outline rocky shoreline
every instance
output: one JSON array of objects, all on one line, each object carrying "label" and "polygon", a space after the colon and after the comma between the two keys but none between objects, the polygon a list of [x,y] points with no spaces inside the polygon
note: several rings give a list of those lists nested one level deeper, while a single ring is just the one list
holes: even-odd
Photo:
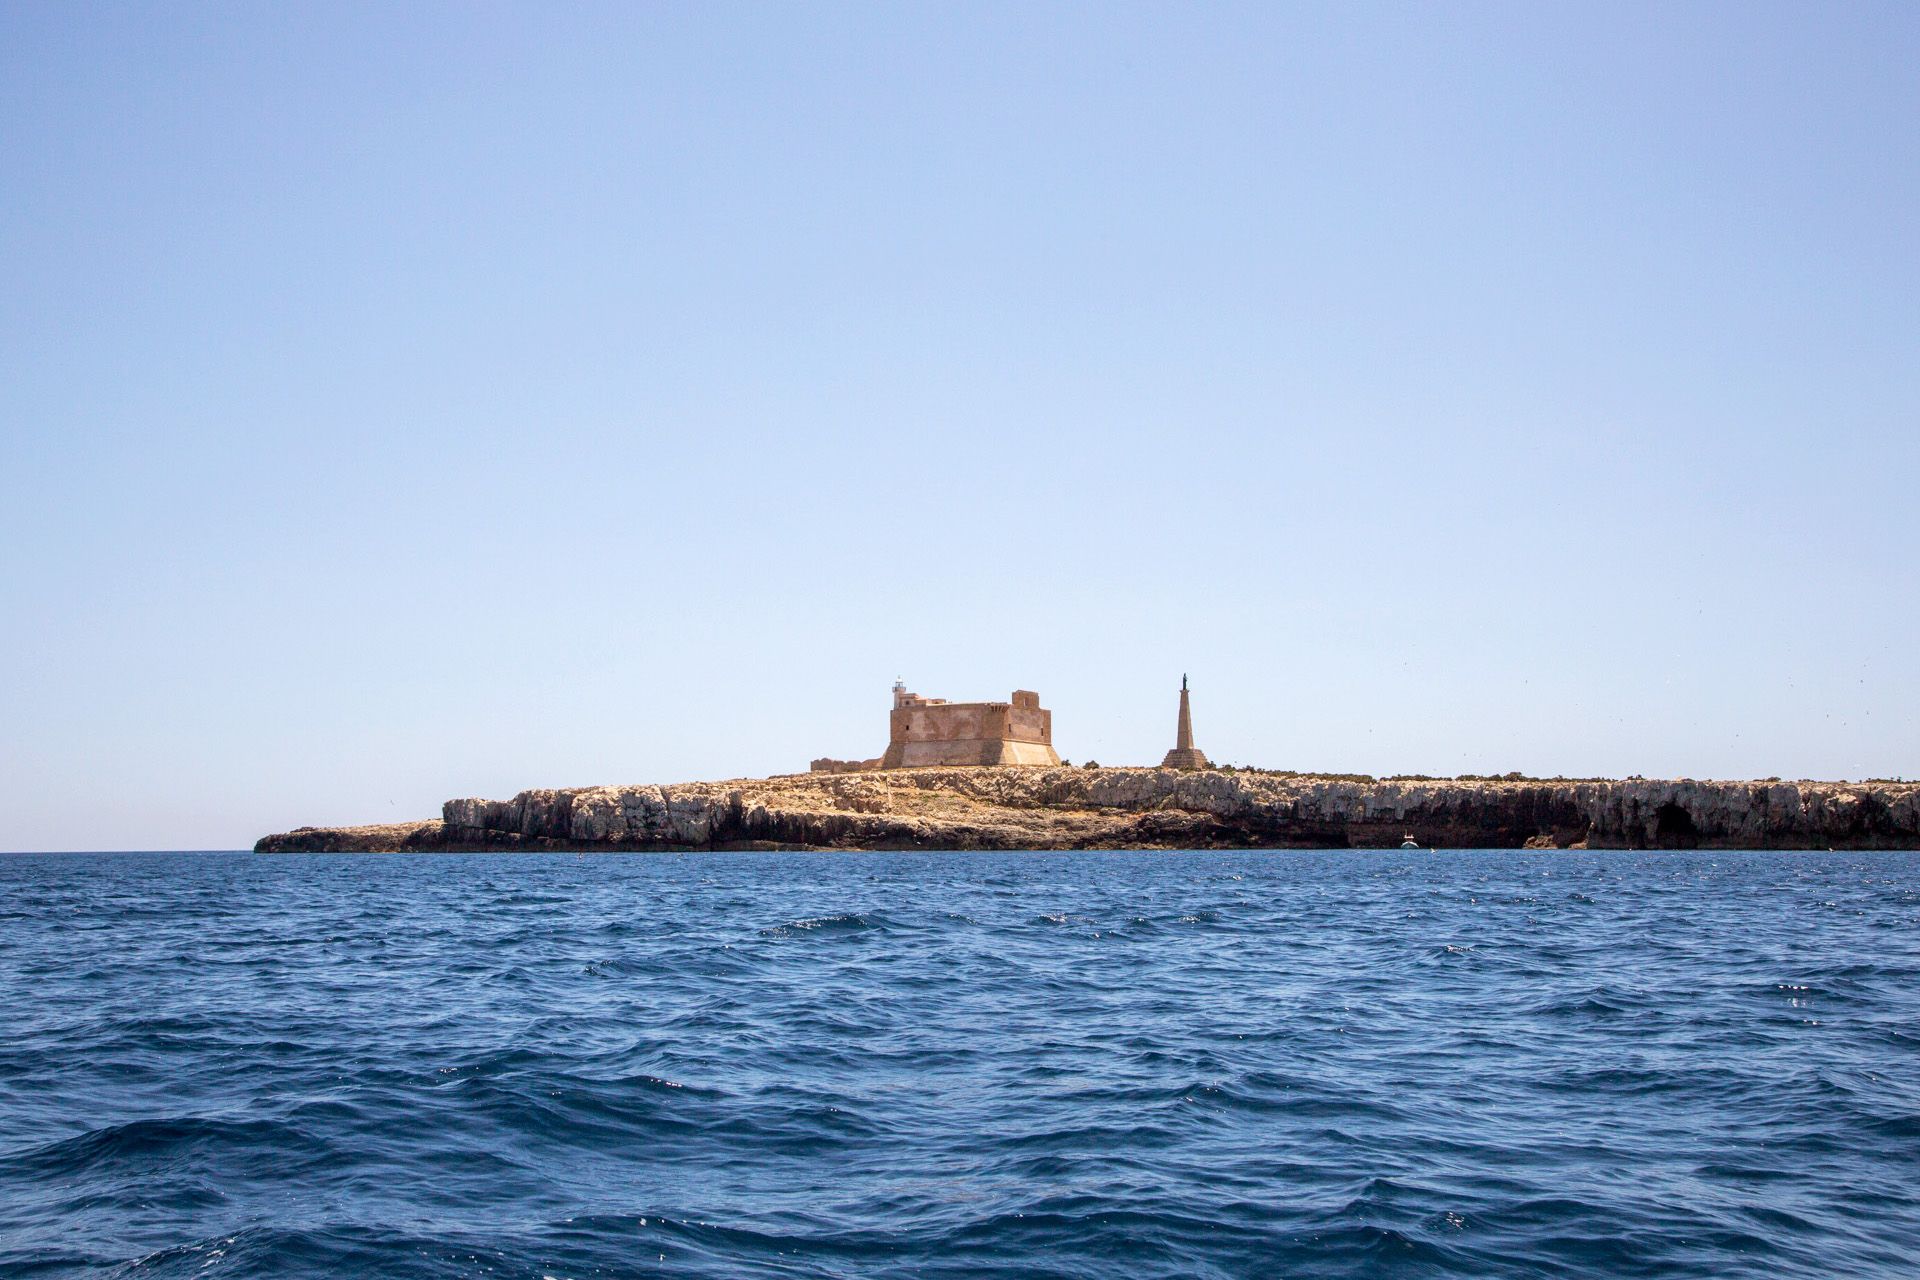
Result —
[{"label": "rocky shoreline", "polygon": [[640,851],[829,849],[1381,848],[1399,846],[1407,836],[1428,847],[1920,849],[1920,784],[1900,782],[1458,779],[1358,779],[1245,770],[978,767],[805,774],[720,782],[528,790],[506,801],[469,798],[446,801],[440,819],[365,827],[301,828],[258,840],[259,852],[424,851]]}]

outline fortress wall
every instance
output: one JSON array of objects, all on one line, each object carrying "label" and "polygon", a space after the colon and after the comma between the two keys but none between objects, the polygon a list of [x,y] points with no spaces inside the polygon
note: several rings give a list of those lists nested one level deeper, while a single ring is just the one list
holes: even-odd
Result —
[{"label": "fortress wall", "polygon": [[1001,744],[998,757],[992,762],[1005,765],[1038,766],[1058,766],[1061,760],[1049,744],[1014,741],[1007,741]]},{"label": "fortress wall", "polygon": [[1008,705],[991,703],[949,703],[896,708],[890,714],[890,737],[893,742],[907,741],[932,742],[987,739],[1007,736]]},{"label": "fortress wall", "polygon": [[840,774],[872,771],[880,768],[882,762],[880,758],[861,760],[848,760],[833,758],[817,758],[810,763],[810,772],[816,773]]},{"label": "fortress wall", "polygon": [[1036,707],[1023,707],[1000,703],[948,703],[928,705],[912,705],[895,709],[890,714],[890,740],[924,742],[993,739],[1008,739],[1036,743],[1051,743],[1051,712]]},{"label": "fortress wall", "polygon": [[1015,741],[1003,738],[976,738],[925,742],[915,741],[893,744],[884,768],[948,766],[1005,765],[1059,765],[1059,760],[1050,744]]},{"label": "fortress wall", "polygon": [[1056,765],[1059,761],[1051,746],[1051,713],[1038,706],[1038,694],[1017,690],[1011,702],[953,703],[918,701],[895,707],[890,714],[890,740],[882,768],[1011,764]]},{"label": "fortress wall", "polygon": [[1016,741],[1051,744],[1051,713],[1036,706],[1024,707],[1016,704],[1007,711],[1008,730],[1005,736]]}]

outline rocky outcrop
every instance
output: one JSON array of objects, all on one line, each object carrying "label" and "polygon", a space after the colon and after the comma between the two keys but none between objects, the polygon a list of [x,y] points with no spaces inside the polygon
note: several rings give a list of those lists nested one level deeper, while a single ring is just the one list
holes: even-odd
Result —
[{"label": "rocky outcrop", "polygon": [[258,851],[392,850],[1007,849],[1166,847],[1391,847],[1408,837],[1433,847],[1738,848],[1920,848],[1920,783],[1351,779],[1237,770],[980,767],[798,775],[723,782],[524,791],[509,800],[448,800],[440,821],[357,828],[302,828],[258,841]]},{"label": "rocky outcrop", "polygon": [[443,825],[439,820],[424,820],[415,822],[331,828],[301,827],[286,833],[265,837],[256,843],[255,852],[293,851],[308,852],[369,852],[426,851],[444,848]]}]

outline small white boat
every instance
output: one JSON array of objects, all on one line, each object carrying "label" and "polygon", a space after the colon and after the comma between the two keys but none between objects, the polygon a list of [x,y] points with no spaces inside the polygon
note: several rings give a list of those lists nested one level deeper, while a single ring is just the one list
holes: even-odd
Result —
[{"label": "small white boat", "polygon": [[1413,835],[1409,833],[1404,836],[1403,841],[1399,848],[1405,850],[1418,850],[1422,848]]}]

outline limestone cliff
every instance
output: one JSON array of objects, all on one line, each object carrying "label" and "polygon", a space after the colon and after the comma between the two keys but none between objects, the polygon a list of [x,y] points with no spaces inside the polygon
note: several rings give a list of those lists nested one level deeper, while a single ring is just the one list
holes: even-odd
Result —
[{"label": "limestone cliff", "polygon": [[357,828],[303,828],[259,840],[259,851],[424,850],[659,850],[783,848],[892,849],[1035,849],[1157,847],[1391,847],[1408,837],[1439,847],[1744,848],[1920,848],[1920,783],[1462,780],[1359,780],[1261,772],[1059,768],[920,769],[846,774],[810,774],[721,782],[523,791],[510,800],[448,800],[440,821]]}]

